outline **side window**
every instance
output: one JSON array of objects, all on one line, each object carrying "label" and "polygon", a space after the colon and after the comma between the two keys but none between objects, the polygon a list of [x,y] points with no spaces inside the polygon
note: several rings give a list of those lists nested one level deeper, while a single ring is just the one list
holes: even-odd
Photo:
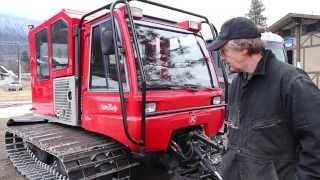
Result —
[{"label": "side window", "polygon": [[43,80],[48,79],[49,79],[49,71],[48,52],[48,33],[47,29],[44,29],[42,30],[36,34],[36,71],[37,79]]},{"label": "side window", "polygon": [[[112,33],[112,25],[111,21],[108,21],[96,26],[92,28],[91,47],[90,74],[89,85],[89,89],[102,89],[118,91],[118,80],[116,70],[116,62],[114,48]],[[122,54],[120,60],[121,72],[121,76],[120,78],[124,89],[128,90],[125,60],[124,54]]]},{"label": "side window", "polygon": [[63,20],[59,20],[53,24],[52,25],[51,31],[52,35],[52,65],[55,70],[62,69],[68,66],[68,28],[67,23]]}]

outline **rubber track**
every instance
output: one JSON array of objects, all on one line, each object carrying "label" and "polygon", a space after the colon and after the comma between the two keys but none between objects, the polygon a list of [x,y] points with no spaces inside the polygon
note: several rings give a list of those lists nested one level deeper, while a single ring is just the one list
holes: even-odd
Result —
[{"label": "rubber track", "polygon": [[[123,146],[111,139],[87,132],[83,130],[50,123],[42,123],[40,124],[26,125],[8,126],[6,129],[6,139],[5,139],[8,156],[18,171],[28,179],[34,180],[43,179],[59,179],[63,180],[70,179],[95,179],[99,178],[104,179],[120,180],[125,179],[130,179],[131,168],[140,164],[136,163],[130,163],[128,159],[126,150]],[[58,171],[57,163],[47,164],[40,162],[28,145],[31,144],[42,150],[47,152],[52,155],[58,160],[60,167],[63,167],[64,171]]]}]

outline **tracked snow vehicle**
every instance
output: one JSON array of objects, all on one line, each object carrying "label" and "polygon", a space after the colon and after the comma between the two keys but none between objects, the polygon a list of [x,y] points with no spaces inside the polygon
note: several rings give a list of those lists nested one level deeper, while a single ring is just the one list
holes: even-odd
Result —
[{"label": "tracked snow vehicle", "polygon": [[29,179],[144,179],[141,175],[146,174],[145,168],[156,167],[166,174],[169,179],[179,178],[190,179],[221,179],[215,168],[218,161],[219,145],[209,138],[216,134],[223,124],[225,108],[225,102],[222,98],[223,90],[219,86],[212,61],[200,32],[201,24],[206,23],[211,27],[213,36],[217,36],[215,29],[206,17],[153,2],[140,0],[140,2],[200,18],[200,23],[188,21],[176,22],[143,14],[141,9],[132,7],[126,0],[119,0],[88,13],[68,10],[62,11],[29,32],[30,61],[32,82],[32,110],[34,114],[9,120],[7,125],[5,139],[8,156],[19,172]]}]

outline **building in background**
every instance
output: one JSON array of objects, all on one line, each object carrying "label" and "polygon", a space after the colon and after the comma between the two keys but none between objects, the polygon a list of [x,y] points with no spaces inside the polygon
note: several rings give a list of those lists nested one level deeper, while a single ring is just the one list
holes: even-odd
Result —
[{"label": "building in background", "polygon": [[3,87],[1,86],[6,85],[14,81],[17,77],[17,75],[16,75],[11,71],[5,68],[4,66],[0,65],[0,87]]},{"label": "building in background", "polygon": [[285,45],[287,53],[288,61],[291,64],[301,68],[306,71],[315,83],[320,87],[320,15],[315,15],[299,14],[289,13],[273,24],[269,27],[269,31],[276,33],[283,37],[285,41]]}]

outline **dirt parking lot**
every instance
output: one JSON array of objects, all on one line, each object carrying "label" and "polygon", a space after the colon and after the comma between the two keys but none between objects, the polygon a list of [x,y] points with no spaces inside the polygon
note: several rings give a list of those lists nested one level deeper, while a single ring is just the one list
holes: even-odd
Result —
[{"label": "dirt parking lot", "polygon": [[5,126],[7,119],[1,119],[0,117],[0,180],[22,180],[26,179],[24,178],[20,175],[18,173],[9,160],[5,151],[4,138],[4,132]]}]

